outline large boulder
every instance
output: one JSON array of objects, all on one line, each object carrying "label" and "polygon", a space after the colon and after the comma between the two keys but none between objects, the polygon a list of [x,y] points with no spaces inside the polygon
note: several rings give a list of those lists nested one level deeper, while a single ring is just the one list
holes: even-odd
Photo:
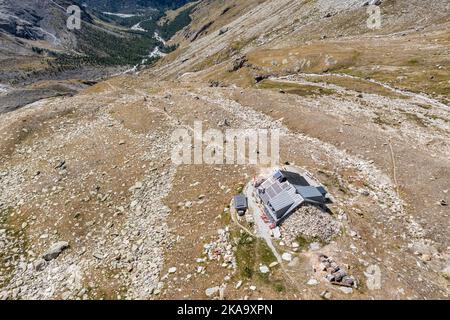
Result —
[{"label": "large boulder", "polygon": [[220,290],[220,287],[216,286],[217,287],[212,287],[205,290],[205,292],[206,296],[211,297],[212,297],[218,294]]},{"label": "large boulder", "polygon": [[42,258],[47,261],[50,261],[57,258],[62,252],[63,251],[69,247],[69,243],[65,241],[60,241],[56,243],[55,243],[43,254]]}]

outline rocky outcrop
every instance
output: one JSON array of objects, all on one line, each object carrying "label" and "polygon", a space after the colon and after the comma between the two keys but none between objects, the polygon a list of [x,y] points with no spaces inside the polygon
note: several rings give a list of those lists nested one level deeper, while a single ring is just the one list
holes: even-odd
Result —
[{"label": "rocky outcrop", "polygon": [[69,243],[65,241],[61,241],[56,243],[55,243],[43,254],[42,258],[47,261],[50,261],[57,258],[63,251],[69,247]]}]

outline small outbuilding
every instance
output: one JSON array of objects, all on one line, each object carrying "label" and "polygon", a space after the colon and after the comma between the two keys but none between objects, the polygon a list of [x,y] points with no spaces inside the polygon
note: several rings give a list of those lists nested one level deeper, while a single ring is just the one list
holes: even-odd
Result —
[{"label": "small outbuilding", "polygon": [[239,194],[234,197],[234,206],[239,216],[244,216],[248,209],[248,203],[247,199],[243,194]]}]

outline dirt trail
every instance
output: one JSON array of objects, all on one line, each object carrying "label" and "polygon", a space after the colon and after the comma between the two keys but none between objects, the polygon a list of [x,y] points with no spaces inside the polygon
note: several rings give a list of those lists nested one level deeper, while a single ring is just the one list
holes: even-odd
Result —
[{"label": "dirt trail", "polygon": [[[424,94],[415,93],[405,90],[400,89],[393,87],[388,84],[372,79],[363,78],[351,75],[338,73],[315,74],[311,73],[300,73],[295,76],[304,77],[313,77],[317,78],[332,77],[336,77],[352,79],[360,81],[372,83],[383,87],[393,92],[415,99],[424,103],[432,105],[433,107],[440,108],[446,111],[450,111],[450,107],[443,103]],[[292,79],[292,76],[284,76],[282,77],[274,77],[269,79],[278,80],[288,80]],[[297,81],[291,81],[294,83]]]}]

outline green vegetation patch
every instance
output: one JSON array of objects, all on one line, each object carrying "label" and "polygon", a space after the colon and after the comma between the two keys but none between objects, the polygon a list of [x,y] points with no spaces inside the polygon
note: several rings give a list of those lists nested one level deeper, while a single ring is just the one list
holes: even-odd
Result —
[{"label": "green vegetation patch", "polygon": [[221,215],[221,221],[223,225],[228,225],[230,224],[232,220],[231,219],[230,208],[228,205],[224,210]]},{"label": "green vegetation patch", "polygon": [[262,274],[259,270],[259,266],[262,264],[267,266],[276,260],[276,258],[264,240],[251,236],[247,233],[243,233],[238,236],[237,244],[236,259],[239,276],[244,279],[267,284],[272,284],[275,291],[279,292],[284,291],[284,285],[279,279],[272,279],[271,273]]},{"label": "green vegetation patch", "polygon": [[379,112],[375,112],[375,116],[373,120],[374,123],[380,126],[393,126],[395,127],[399,125],[399,123],[389,118],[386,114]]},{"label": "green vegetation patch", "polygon": [[255,254],[254,256],[256,239],[248,234],[243,232],[238,239],[237,243],[236,260],[239,274],[242,278],[246,279],[250,279],[254,276],[255,258]]},{"label": "green vegetation patch", "polygon": [[301,251],[306,250],[308,250],[311,243],[317,242],[321,244],[323,247],[325,244],[325,242],[319,238],[315,237],[310,237],[303,235],[299,235],[296,237],[296,241],[299,245],[299,248]]},{"label": "green vegetation patch", "polygon": [[274,291],[279,292],[277,293],[282,293],[286,291],[286,288],[283,282],[278,280],[273,282],[273,287]]},{"label": "green vegetation patch", "polygon": [[323,88],[318,86],[310,85],[304,85],[300,84],[269,80],[264,80],[259,83],[257,87],[261,89],[276,90],[289,94],[293,94],[301,96],[322,95],[329,95],[338,94],[335,90]]},{"label": "green vegetation patch", "polygon": [[407,64],[410,65],[414,66],[419,64],[419,61],[416,59],[411,59],[407,61]]},{"label": "green vegetation patch", "polygon": [[416,114],[414,113],[406,112],[402,112],[407,118],[410,121],[416,124],[421,127],[426,127],[428,126],[424,119],[423,119]]},{"label": "green vegetation patch", "polygon": [[345,195],[350,193],[350,191],[346,186],[345,184],[339,177],[336,173],[322,171],[320,172],[324,177],[322,181],[325,187],[337,189]]},{"label": "green vegetation patch", "polygon": [[[190,7],[182,12],[173,20],[162,26],[157,25],[157,21],[163,16],[163,12],[155,12],[144,15],[127,18],[107,15],[101,15],[105,20],[113,23],[117,26],[124,27],[118,32],[111,32],[94,27],[88,24],[84,24],[82,31],[77,32],[78,46],[77,50],[80,54],[56,54],[56,60],[50,63],[51,68],[57,71],[71,70],[79,68],[85,65],[104,66],[117,66],[136,65],[141,64],[144,59],[147,59],[145,64],[150,65],[157,61],[159,57],[148,58],[150,52],[158,45],[163,53],[169,53],[177,49],[177,45],[165,46],[153,36],[156,31],[165,39],[169,39],[178,31],[188,25],[191,21],[190,14],[194,7]],[[146,31],[136,30],[130,30],[130,27],[138,23]]]},{"label": "green vegetation patch", "polygon": [[[79,35],[81,39],[79,50],[83,52],[83,56],[70,56],[68,60],[77,61],[87,64],[100,65],[132,65],[140,63],[142,59],[149,55],[151,49],[160,44],[152,35],[138,35],[128,34],[121,38],[118,38],[117,35],[112,34],[86,26],[85,29],[89,28],[89,30],[85,30]],[[58,57],[61,63],[61,59],[67,59],[67,55]]]},{"label": "green vegetation patch", "polygon": [[182,11],[171,21],[167,23],[162,26],[160,31],[163,38],[168,39],[172,38],[176,33],[177,32],[185,27],[191,23],[192,19],[190,15],[195,7],[196,6],[192,6]]},{"label": "green vegetation patch", "polygon": [[6,240],[14,242],[14,249],[18,249],[18,251],[10,250],[11,246],[5,246],[0,252],[0,274],[2,275],[0,278],[0,287],[5,287],[11,279],[13,270],[13,266],[12,261],[17,261],[20,257],[20,255],[25,253],[29,247],[29,244],[26,232],[21,226],[24,221],[21,216],[14,214],[14,209],[8,208],[0,210],[0,228],[6,231]]},{"label": "green vegetation patch", "polygon": [[[444,69],[440,70],[435,68],[433,71],[434,66],[417,64],[418,65],[405,61],[403,65],[397,67],[402,69],[400,74],[397,68],[395,71],[385,70],[374,70],[365,68],[355,69],[345,69],[339,70],[339,72],[354,76],[363,78],[367,77],[388,84],[393,87],[416,93],[425,93],[437,98],[449,96],[448,91],[448,83],[449,79],[448,72]],[[399,76],[403,76],[403,80],[399,80]],[[408,99],[408,97],[403,98]]]},{"label": "green vegetation patch", "polygon": [[316,77],[307,77],[308,80],[312,82],[324,82],[345,88],[345,89],[363,93],[376,94],[383,96],[403,99],[407,99],[408,97],[404,95],[395,92],[379,84],[375,83],[362,79],[357,79],[346,77],[327,76],[318,78]]},{"label": "green vegetation patch", "polygon": [[231,50],[234,52],[239,52],[248,45],[257,39],[257,36],[246,39],[241,39],[233,41],[230,45]]}]

